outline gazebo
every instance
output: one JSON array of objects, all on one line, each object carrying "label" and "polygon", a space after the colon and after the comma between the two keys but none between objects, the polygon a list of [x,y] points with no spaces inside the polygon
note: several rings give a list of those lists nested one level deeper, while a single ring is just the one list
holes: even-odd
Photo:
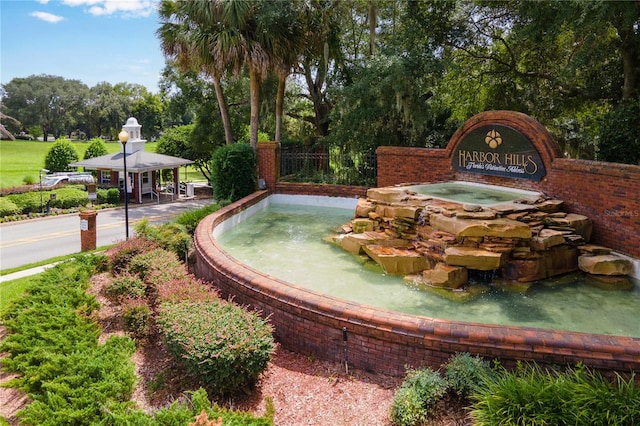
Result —
[{"label": "gazebo", "polygon": [[179,197],[183,195],[192,195],[186,186],[181,187],[179,177],[179,167],[194,163],[190,160],[156,153],[146,152],[144,146],[146,140],[141,139],[140,127],[136,118],[130,117],[122,128],[130,134],[127,143],[121,144],[121,152],[97,157],[69,164],[72,167],[83,167],[87,170],[97,170],[97,183],[101,185],[118,187],[124,191],[124,156],[126,156],[126,167],[128,183],[126,187],[130,195],[130,201],[139,203],[143,203],[143,196],[149,195],[151,200],[155,199],[160,200],[160,171],[169,169],[173,171],[171,180],[165,187],[164,192]]}]

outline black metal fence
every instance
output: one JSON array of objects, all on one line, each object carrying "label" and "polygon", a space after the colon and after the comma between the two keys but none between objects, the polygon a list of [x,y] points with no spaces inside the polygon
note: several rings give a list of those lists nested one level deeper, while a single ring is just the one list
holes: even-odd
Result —
[{"label": "black metal fence", "polygon": [[364,186],[375,186],[377,174],[377,163],[375,153],[342,153],[335,149],[325,151],[303,152],[296,147],[282,147],[280,165],[280,180],[287,182],[302,182],[336,184]]}]

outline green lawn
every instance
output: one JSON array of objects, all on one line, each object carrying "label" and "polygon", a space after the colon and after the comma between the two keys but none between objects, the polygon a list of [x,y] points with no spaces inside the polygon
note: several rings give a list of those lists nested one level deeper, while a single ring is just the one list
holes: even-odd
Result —
[{"label": "green lawn", "polygon": [[[12,141],[2,140],[0,143],[0,187],[3,188],[22,185],[26,177],[31,177],[36,184],[39,180],[39,172],[44,166],[46,155],[55,142],[28,141]],[[202,174],[192,167],[187,167],[187,181],[203,181],[205,180]],[[83,159],[85,151],[90,144],[87,142],[72,142],[78,154],[79,159]],[[106,142],[106,146],[109,153],[114,153],[120,150],[120,143],[116,141],[111,142]],[[145,145],[145,150],[149,152],[155,152],[157,143],[148,141]],[[184,170],[181,168],[180,179],[184,180]]]}]

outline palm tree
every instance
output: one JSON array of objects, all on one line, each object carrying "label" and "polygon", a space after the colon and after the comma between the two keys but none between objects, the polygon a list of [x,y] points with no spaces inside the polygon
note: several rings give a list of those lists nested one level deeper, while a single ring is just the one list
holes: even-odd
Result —
[{"label": "palm tree", "polygon": [[220,23],[216,14],[215,2],[199,1],[183,1],[163,0],[159,9],[161,25],[157,32],[164,54],[175,59],[178,67],[184,71],[191,70],[197,73],[202,72],[211,77],[214,87],[224,129],[226,144],[231,144],[234,140],[228,108],[221,81],[227,64],[219,57],[214,56],[214,48],[218,34]]},{"label": "palm tree", "polygon": [[[279,77],[279,93],[277,101],[278,116],[281,123],[285,81],[295,60],[301,38],[296,18],[297,8],[300,2],[283,2],[279,0],[265,0],[261,1],[241,0],[177,1],[163,0],[159,13],[164,22],[158,32],[165,53],[176,58],[180,66],[207,72],[213,79],[221,111],[226,108],[220,82],[225,70],[230,70],[237,74],[246,66],[249,72],[250,84],[250,144],[256,150],[259,124],[259,100],[261,85],[264,76],[270,69],[276,69]],[[277,140],[280,135],[280,125],[278,125]]]}]

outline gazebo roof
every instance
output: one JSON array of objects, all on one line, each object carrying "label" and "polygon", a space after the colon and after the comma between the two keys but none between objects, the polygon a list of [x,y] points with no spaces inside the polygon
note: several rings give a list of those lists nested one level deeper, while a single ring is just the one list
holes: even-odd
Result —
[{"label": "gazebo roof", "polygon": [[[186,159],[155,153],[147,152],[143,150],[126,154],[127,168],[127,172],[137,173],[141,173],[155,170],[170,169],[185,165],[193,164],[193,161]],[[124,171],[123,156],[123,152],[105,155],[69,164],[72,167],[83,167],[90,170],[105,169],[109,169],[119,171]]]}]

